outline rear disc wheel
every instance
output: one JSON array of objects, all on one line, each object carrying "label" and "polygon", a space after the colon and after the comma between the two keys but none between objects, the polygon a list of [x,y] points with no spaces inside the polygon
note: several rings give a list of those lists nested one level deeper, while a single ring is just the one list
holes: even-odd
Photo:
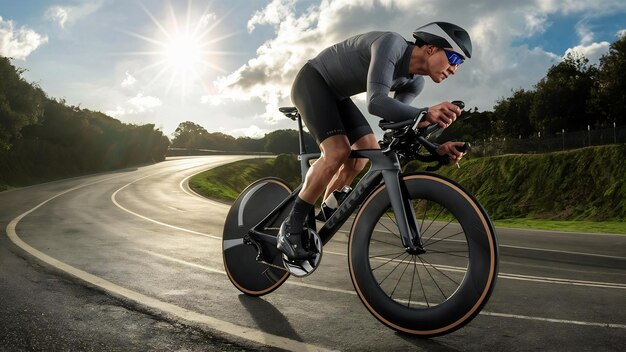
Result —
[{"label": "rear disc wheel", "polygon": [[[288,279],[289,273],[284,269],[280,269],[283,265],[281,256],[276,248],[265,243],[258,241],[265,258],[270,258],[271,263],[266,264],[256,261],[258,252],[256,246],[244,243],[250,229],[261,221],[276,207],[292,193],[289,187],[284,181],[277,178],[266,178],[254,182],[241,193],[231,208],[225,221],[222,246],[224,264],[228,277],[235,287],[245,294],[253,296],[260,296],[272,292]],[[287,209],[276,215],[268,225],[265,231],[277,233],[278,229],[288,213],[288,207],[283,207]]]}]

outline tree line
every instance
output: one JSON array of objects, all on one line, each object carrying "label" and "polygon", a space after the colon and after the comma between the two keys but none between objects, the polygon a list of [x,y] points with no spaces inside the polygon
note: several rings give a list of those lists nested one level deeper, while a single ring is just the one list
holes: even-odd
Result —
[{"label": "tree line", "polygon": [[160,161],[164,159],[170,140],[152,124],[140,125],[125,124],[102,113],[66,104],[63,100],[50,99],[37,84],[27,82],[22,76],[24,70],[15,68],[7,57],[0,57],[0,188],[3,184],[21,185],[59,178],[122,168],[141,163]]},{"label": "tree line", "polygon": [[[299,140],[298,131],[290,129],[283,129],[274,131],[266,134],[261,138],[240,137],[236,138],[232,136],[219,132],[209,132],[203,127],[191,121],[187,121],[179,124],[174,133],[174,137],[172,141],[172,147],[177,148],[195,149],[214,150],[240,152],[267,152],[277,154],[285,153],[297,154],[299,151]],[[305,133],[305,144],[308,151],[314,151],[318,150],[317,146],[311,134]]]}]

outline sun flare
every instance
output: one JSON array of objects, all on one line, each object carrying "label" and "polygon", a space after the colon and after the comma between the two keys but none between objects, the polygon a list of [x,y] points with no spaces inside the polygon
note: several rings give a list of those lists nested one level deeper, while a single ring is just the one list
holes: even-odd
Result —
[{"label": "sun flare", "polygon": [[156,35],[151,36],[130,32],[125,32],[144,41],[149,50],[126,53],[132,55],[149,57],[151,62],[146,63],[141,69],[133,72],[133,77],[147,71],[152,71],[150,85],[156,85],[167,81],[166,94],[175,86],[181,87],[181,97],[184,98],[194,85],[201,85],[205,91],[210,91],[205,83],[211,80],[205,78],[208,73],[227,73],[218,64],[220,56],[232,53],[214,50],[216,46],[222,41],[235,34],[218,35],[218,26],[224,18],[218,18],[207,9],[198,16],[193,16],[192,6],[189,0],[186,16],[179,16],[169,2],[167,9],[167,13],[163,20],[159,20],[142,4],[143,9],[150,18],[155,26],[154,31]]}]

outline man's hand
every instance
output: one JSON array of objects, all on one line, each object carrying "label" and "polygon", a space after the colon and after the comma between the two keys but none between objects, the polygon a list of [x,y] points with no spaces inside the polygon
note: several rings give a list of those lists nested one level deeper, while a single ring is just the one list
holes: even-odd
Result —
[{"label": "man's hand", "polygon": [[449,166],[456,164],[460,161],[465,154],[456,149],[456,147],[462,147],[464,144],[464,142],[446,142],[439,146],[436,151],[440,155],[446,155],[446,154],[450,157],[450,161]]},{"label": "man's hand", "polygon": [[446,128],[452,124],[461,113],[461,109],[457,106],[449,102],[443,102],[439,104],[429,108],[427,113],[424,117],[422,121],[417,125],[420,127],[425,127],[431,124],[438,124],[442,128]]}]

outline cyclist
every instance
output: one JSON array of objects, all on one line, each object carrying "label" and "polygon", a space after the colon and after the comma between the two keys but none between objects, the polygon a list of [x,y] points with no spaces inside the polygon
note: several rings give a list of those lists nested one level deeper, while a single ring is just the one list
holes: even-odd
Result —
[{"label": "cyclist", "polygon": [[[417,118],[424,110],[409,105],[422,90],[424,85],[424,76],[429,76],[436,84],[455,74],[463,60],[471,57],[472,47],[469,34],[459,26],[445,22],[433,22],[418,28],[413,33],[415,43],[407,42],[401,35],[391,32],[370,32],[358,35],[327,48],[306,63],[296,76],[292,87],[291,98],[300,113],[305,124],[318,143],[321,151],[321,156],[309,169],[302,188],[287,219],[281,225],[277,240],[277,248],[291,260],[303,260],[311,258],[316,254],[301,244],[308,239],[308,230],[304,224],[307,216],[322,193],[326,196],[345,185],[349,185],[367,163],[367,159],[348,159],[351,149],[378,149],[379,145],[370,126],[350,97],[366,91],[368,112],[391,122]],[[447,101],[428,108],[420,123],[420,127],[435,123],[444,128],[449,126],[461,113],[460,108]],[[436,150],[440,155],[449,154],[454,165],[462,158],[463,154],[454,148],[463,142],[446,142]],[[391,90],[395,93],[393,99],[388,95]]]}]

